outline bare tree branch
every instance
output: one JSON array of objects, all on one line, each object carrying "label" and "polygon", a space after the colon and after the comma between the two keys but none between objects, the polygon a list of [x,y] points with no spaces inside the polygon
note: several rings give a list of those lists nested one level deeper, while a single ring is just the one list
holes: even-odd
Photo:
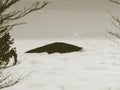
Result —
[{"label": "bare tree branch", "polygon": [[120,4],[120,1],[118,0],[109,0],[112,2],[116,4]]},{"label": "bare tree branch", "polygon": [[[24,24],[26,23],[18,23],[18,21],[19,19],[24,17],[32,12],[39,10],[40,10],[46,6],[49,2],[43,1],[45,2],[39,2],[39,1],[34,3],[31,5],[29,6],[31,7],[24,8],[21,10],[13,11],[15,10],[8,12],[10,8],[11,7],[15,5],[20,1],[23,1],[21,0],[0,0],[0,53],[3,53],[1,54],[0,55],[0,62],[5,62],[4,65],[4,66],[8,66],[6,65],[8,64],[11,57],[12,57],[13,55],[15,64],[17,61],[16,57],[17,58],[16,50],[14,49],[11,50],[11,44],[13,44],[13,42],[9,33],[11,29],[12,31],[14,27],[18,25]],[[6,57],[6,52],[10,52],[7,55]],[[2,64],[3,66],[3,63],[0,63],[0,65]],[[9,42],[10,44],[7,43]],[[13,54],[10,53],[12,52]]]},{"label": "bare tree branch", "polygon": [[[117,28],[117,30],[120,30],[120,17],[117,15],[113,15],[111,12],[110,14],[113,20],[111,21],[113,26]],[[107,33],[108,33],[113,36],[114,36],[119,39],[120,39],[120,34],[117,32],[107,31]],[[111,2],[116,4],[119,5],[120,5],[120,0],[110,0]]]},{"label": "bare tree branch", "polygon": [[9,19],[12,20],[13,20],[21,18],[34,11],[40,10],[41,9],[45,7],[49,2],[44,2],[43,5],[39,6],[40,2],[37,2],[35,3],[28,8],[27,9],[23,9],[25,10],[20,13],[16,13],[16,17],[14,14],[15,17]]},{"label": "bare tree branch", "polygon": [[115,33],[113,32],[107,31],[107,33],[109,33],[111,35],[115,36],[116,38],[120,38],[120,34]]},{"label": "bare tree branch", "polygon": [[11,30],[13,29],[13,27],[24,24],[26,23],[14,23],[16,24],[8,25],[0,27],[0,38],[4,36],[6,34]]},{"label": "bare tree branch", "polygon": [[4,35],[2,32],[3,32],[7,33],[10,29],[11,31],[13,27],[18,25],[22,23],[17,24],[19,23],[12,24],[11,22],[15,22],[15,21],[20,19],[20,18],[24,17],[30,13],[34,11],[40,10],[41,9],[45,7],[49,2],[44,1],[43,3],[37,2],[36,2],[29,7],[28,8],[24,8],[23,10],[14,11],[10,12],[6,12],[6,10],[7,10],[18,2],[22,0],[0,0],[0,37]]},{"label": "bare tree branch", "polygon": [[0,6],[0,14],[4,12],[5,10],[9,8],[15,4],[19,1],[21,0],[1,0],[0,3],[1,3]]}]

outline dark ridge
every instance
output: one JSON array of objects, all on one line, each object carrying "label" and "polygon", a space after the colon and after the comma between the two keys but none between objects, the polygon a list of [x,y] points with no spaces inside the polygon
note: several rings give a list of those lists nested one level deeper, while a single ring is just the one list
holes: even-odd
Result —
[{"label": "dark ridge", "polygon": [[48,54],[57,53],[65,53],[74,52],[82,50],[82,47],[80,47],[73,45],[61,42],[56,42],[54,43],[48,44],[41,47],[36,48],[28,51],[25,53],[40,53],[47,52]]}]

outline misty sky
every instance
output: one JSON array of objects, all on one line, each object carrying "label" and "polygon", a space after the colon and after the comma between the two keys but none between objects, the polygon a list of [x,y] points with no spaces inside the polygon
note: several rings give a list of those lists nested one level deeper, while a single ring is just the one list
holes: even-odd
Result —
[{"label": "misty sky", "polygon": [[[13,36],[16,38],[79,38],[77,37],[84,38],[90,38],[105,37],[106,33],[105,27],[106,28],[110,28],[111,24],[110,22],[111,18],[108,12],[109,11],[113,12],[112,11],[116,12],[118,11],[120,7],[115,4],[112,3],[108,0],[53,0],[52,2],[43,9],[41,10],[28,15],[21,20],[22,21],[27,23],[27,24],[16,27],[14,31],[12,31]],[[37,0],[20,0],[23,1],[19,3],[13,8],[16,9],[29,6],[34,1],[39,1]]]}]

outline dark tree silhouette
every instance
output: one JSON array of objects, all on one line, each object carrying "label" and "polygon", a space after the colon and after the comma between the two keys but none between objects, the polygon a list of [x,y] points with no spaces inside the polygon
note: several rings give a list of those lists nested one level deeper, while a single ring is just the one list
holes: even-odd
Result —
[{"label": "dark tree silhouette", "polygon": [[[12,55],[13,51],[14,50],[14,53],[17,55],[15,52],[15,50],[13,48],[11,50],[11,45],[13,44],[13,40],[15,39],[11,39],[11,37],[9,33],[5,34],[1,39],[0,37],[0,65],[3,65],[4,63],[4,68],[9,62],[10,56],[12,58],[13,55],[15,60],[16,56],[13,54]],[[16,65],[17,61],[17,60],[16,59],[14,62]]]},{"label": "dark tree silhouette", "polygon": [[[117,29],[115,30],[120,30],[120,17],[117,15],[110,13],[110,14],[112,18],[112,25]],[[118,39],[120,39],[120,35],[119,31],[111,31],[107,30],[107,34],[108,33],[113,36],[117,38]],[[117,5],[120,5],[120,0],[111,0],[109,1]]]},{"label": "dark tree silhouette", "polygon": [[14,62],[13,66],[14,65],[17,63],[17,59],[16,48],[13,48],[12,45],[14,43],[14,39],[12,39],[10,34],[10,30],[13,30],[14,27],[18,25],[19,25],[24,23],[20,23],[16,22],[16,21],[30,13],[34,11],[40,10],[41,9],[45,7],[45,6],[49,3],[45,1],[41,2],[39,1],[34,3],[29,7],[25,8],[21,10],[13,11],[9,11],[10,8],[15,5],[19,2],[23,0],[0,0],[0,66],[2,66],[2,64],[5,68],[6,66],[9,62],[10,58],[14,57]]}]

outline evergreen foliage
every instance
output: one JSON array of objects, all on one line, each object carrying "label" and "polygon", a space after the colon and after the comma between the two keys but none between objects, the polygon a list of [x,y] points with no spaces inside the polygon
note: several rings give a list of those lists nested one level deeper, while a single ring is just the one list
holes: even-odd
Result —
[{"label": "evergreen foliage", "polygon": [[21,24],[24,24],[22,23],[15,22],[17,21],[21,18],[25,16],[34,11],[39,10],[45,7],[45,6],[49,3],[45,1],[41,2],[40,1],[33,3],[30,7],[26,8],[23,8],[23,10],[11,11],[9,11],[10,8],[20,1],[23,1],[21,0],[0,0],[0,66],[4,65],[2,66],[6,67],[6,66],[9,62],[11,60],[9,59],[13,57],[14,58],[14,62],[13,64],[14,66],[17,62],[17,59],[16,48],[12,48],[12,43],[13,45],[14,41],[15,40],[11,39],[10,30],[13,30],[14,27]]}]

